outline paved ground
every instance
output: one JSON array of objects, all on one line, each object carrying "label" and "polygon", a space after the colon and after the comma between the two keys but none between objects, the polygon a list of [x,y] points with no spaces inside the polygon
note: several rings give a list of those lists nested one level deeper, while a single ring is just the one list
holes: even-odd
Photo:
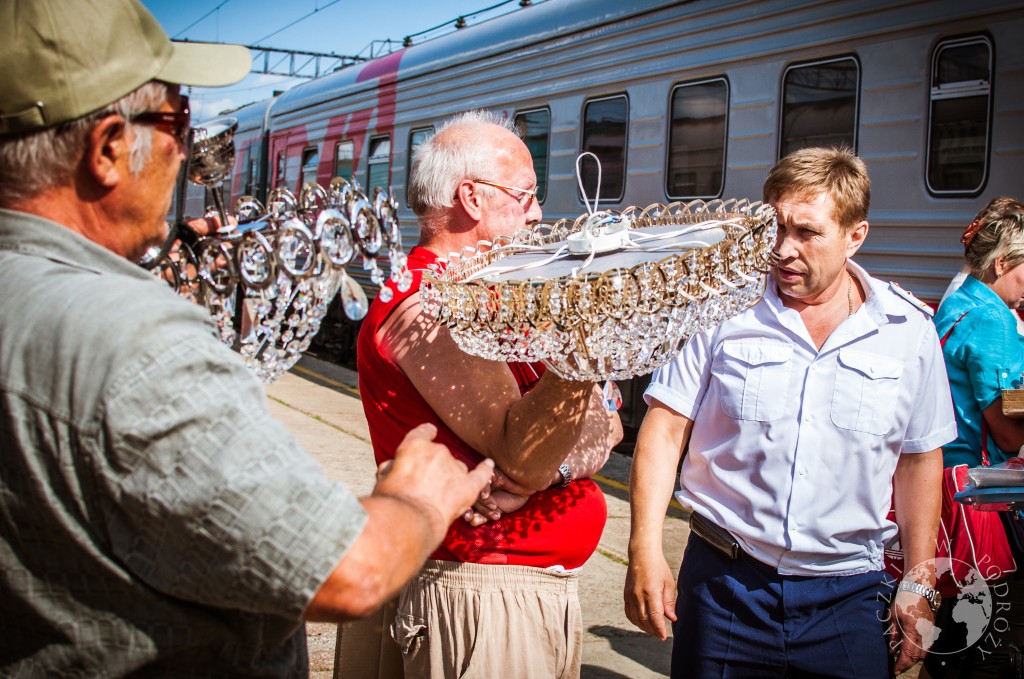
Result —
[{"label": "paved ground", "polygon": [[[582,676],[587,679],[645,679],[668,676],[670,644],[660,642],[642,634],[625,618],[622,608],[622,590],[627,562],[626,549],[629,526],[629,510],[625,492],[630,457],[614,454],[597,479],[607,495],[609,517],[599,548],[585,567],[581,577],[581,601],[586,629]],[[345,482],[356,494],[365,494],[371,489],[374,468],[367,429],[352,372],[307,356],[287,374],[266,389],[273,414],[288,427],[310,453],[321,463],[329,477]],[[334,671],[336,625],[309,624],[307,628],[311,658],[311,676],[317,679],[345,678],[344,670]],[[669,563],[678,563],[688,530],[683,513],[673,507],[666,522]]]}]

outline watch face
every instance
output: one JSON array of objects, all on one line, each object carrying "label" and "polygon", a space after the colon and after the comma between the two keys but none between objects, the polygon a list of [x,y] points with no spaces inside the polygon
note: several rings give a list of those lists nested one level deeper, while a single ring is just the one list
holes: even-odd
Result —
[{"label": "watch face", "polygon": [[941,605],[942,601],[942,597],[941,593],[936,590],[933,590],[933,596],[931,601],[931,605],[933,612],[937,612]]}]

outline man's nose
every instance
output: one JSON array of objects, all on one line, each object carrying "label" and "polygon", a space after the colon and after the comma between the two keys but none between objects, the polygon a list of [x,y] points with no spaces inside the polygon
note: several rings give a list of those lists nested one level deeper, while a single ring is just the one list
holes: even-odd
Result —
[{"label": "man's nose", "polygon": [[795,255],[795,251],[793,239],[787,236],[785,232],[779,231],[776,237],[776,239],[774,251],[783,259],[787,259]]},{"label": "man's nose", "polygon": [[533,197],[530,202],[527,210],[525,216],[527,224],[532,224],[539,223],[542,219],[543,216],[539,201],[536,197]]}]

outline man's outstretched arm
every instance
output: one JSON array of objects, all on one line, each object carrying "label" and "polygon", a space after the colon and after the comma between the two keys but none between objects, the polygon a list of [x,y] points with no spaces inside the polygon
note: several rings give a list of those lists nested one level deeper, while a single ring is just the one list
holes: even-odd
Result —
[{"label": "man's outstretched arm", "polygon": [[432,442],[437,430],[432,425],[424,424],[410,431],[396,452],[394,460],[382,466],[372,495],[360,500],[369,517],[363,531],[315,595],[305,614],[306,621],[339,622],[366,616],[392,597],[415,575],[444,537],[450,524],[469,509],[491,476],[494,464],[488,459],[468,473],[465,465],[454,458],[444,445]]}]

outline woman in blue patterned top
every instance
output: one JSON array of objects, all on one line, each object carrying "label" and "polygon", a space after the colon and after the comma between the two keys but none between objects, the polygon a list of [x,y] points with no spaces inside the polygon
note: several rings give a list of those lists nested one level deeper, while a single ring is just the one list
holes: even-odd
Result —
[{"label": "woman in blue patterned top", "polygon": [[[964,232],[965,260],[970,272],[961,286],[942,302],[934,319],[939,336],[946,338],[943,348],[959,436],[943,448],[944,466],[997,464],[1018,455],[1024,441],[1024,420],[1007,417],[1002,410],[1002,390],[1016,386],[1024,369],[1024,353],[1014,311],[1024,303],[1024,205],[1006,196],[990,200]],[[1003,582],[989,583],[998,601],[984,634],[973,633],[952,613],[960,599],[945,600],[936,621],[941,631],[926,661],[922,677],[1000,677],[1007,660],[1010,643],[1020,645],[1024,640],[1024,554],[1014,550],[1018,571]],[[982,462],[983,439],[988,461]]]},{"label": "woman in blue patterned top", "polygon": [[1015,385],[1024,370],[1024,354],[1013,311],[1024,303],[1024,243],[1024,205],[1010,198],[1003,197],[992,200],[978,215],[964,233],[965,259],[972,270],[964,283],[942,303],[934,319],[939,336],[943,337],[956,324],[943,349],[958,425],[958,438],[944,448],[944,465],[949,466],[960,464],[980,465],[982,418],[988,432],[987,448],[993,465],[1016,455],[1024,439],[1024,421],[1003,415],[1001,390]]}]

